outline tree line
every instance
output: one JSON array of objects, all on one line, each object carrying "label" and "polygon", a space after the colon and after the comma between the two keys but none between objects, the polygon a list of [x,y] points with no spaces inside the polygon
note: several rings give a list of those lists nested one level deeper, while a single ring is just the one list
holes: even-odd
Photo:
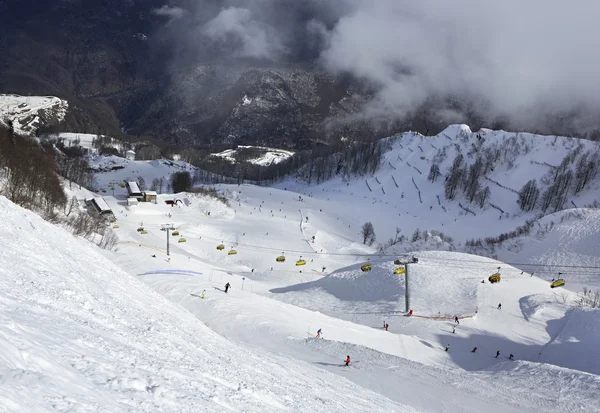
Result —
[{"label": "tree line", "polygon": [[55,160],[55,150],[50,147],[43,148],[33,139],[16,135],[10,121],[7,127],[0,125],[0,180],[4,182],[0,187],[0,193],[16,204],[41,213],[47,219],[53,218],[56,210],[65,206],[67,199],[58,176],[58,169]]}]

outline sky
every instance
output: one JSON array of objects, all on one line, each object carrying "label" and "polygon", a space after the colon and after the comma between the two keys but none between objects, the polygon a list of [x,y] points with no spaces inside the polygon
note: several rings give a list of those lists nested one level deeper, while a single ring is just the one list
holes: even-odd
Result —
[{"label": "sky", "polygon": [[[600,96],[596,84],[600,66],[600,27],[595,22],[600,13],[600,2],[592,0],[576,0],[569,2],[552,2],[537,0],[507,0],[500,2],[485,0],[421,0],[417,2],[401,0],[339,0],[334,2],[323,0],[182,0],[176,4],[166,4],[154,13],[164,16],[169,25],[176,19],[180,36],[197,47],[199,55],[210,53],[236,58],[252,58],[276,62],[313,60],[321,69],[334,74],[350,74],[372,86],[377,92],[371,104],[365,110],[367,114],[408,115],[431,96],[452,97],[477,103],[478,110],[497,116],[507,116],[516,124],[581,111],[578,119],[583,129],[588,117],[600,113]],[[439,116],[453,116],[447,112]]]}]

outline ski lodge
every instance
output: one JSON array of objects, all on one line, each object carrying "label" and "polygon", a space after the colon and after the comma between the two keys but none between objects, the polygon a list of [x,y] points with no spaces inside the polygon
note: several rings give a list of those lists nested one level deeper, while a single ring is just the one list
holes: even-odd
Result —
[{"label": "ski lodge", "polygon": [[131,181],[126,183],[126,187],[128,194],[129,198],[135,198],[139,200],[143,200],[144,197],[142,192],[139,188],[137,182],[136,182]]},{"label": "ski lodge", "polygon": [[90,205],[91,205],[96,212],[101,216],[112,215],[113,213],[111,209],[103,198],[99,197],[95,197],[85,201]]},{"label": "ski lodge", "polygon": [[127,199],[128,205],[135,205],[139,202],[148,202],[157,203],[157,192],[153,191],[141,191],[137,183],[135,182],[131,181],[126,183],[126,188],[128,193],[128,197]]}]

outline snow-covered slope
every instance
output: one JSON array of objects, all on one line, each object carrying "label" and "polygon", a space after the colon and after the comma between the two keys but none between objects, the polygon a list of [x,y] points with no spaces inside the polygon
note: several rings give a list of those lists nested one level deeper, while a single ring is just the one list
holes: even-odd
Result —
[{"label": "snow-covered slope", "polygon": [[170,302],[118,268],[88,244],[45,222],[40,218],[0,197],[3,224],[0,236],[0,376],[0,408],[3,412],[84,411],[118,412],[122,411],[153,412],[243,411],[247,412],[312,411],[413,411],[339,377],[293,359],[234,344],[208,329],[191,314]]},{"label": "snow-covered slope", "polygon": [[[412,317],[404,317],[405,277],[393,274],[393,257],[377,255],[375,250],[360,243],[360,226],[371,205],[356,201],[351,207],[332,208],[335,195],[328,201],[279,189],[240,185],[225,185],[217,187],[230,199],[230,206],[197,194],[160,195],[158,203],[124,207],[122,195],[105,197],[116,212],[121,242],[117,253],[108,257],[131,274],[137,274],[160,293],[189,310],[212,329],[230,340],[303,361],[344,377],[387,398],[426,412],[590,411],[599,385],[598,376],[554,366],[576,366],[577,353],[567,357],[544,351],[557,334],[568,307],[557,302],[548,282],[493,259],[451,252],[415,252],[420,261],[409,268]],[[171,238],[170,257],[166,256],[165,233],[159,230],[164,223],[172,223],[180,234]],[[501,284],[480,283],[501,266]],[[341,362],[347,353],[353,357],[352,369],[342,369]],[[363,274],[359,267],[369,259],[374,269]],[[318,328],[323,328],[325,340],[314,340]],[[452,333],[454,315],[461,317],[456,332]],[[233,286],[227,296],[222,291],[226,281]],[[294,265],[300,255],[308,262],[303,266]],[[183,199],[171,207],[163,201],[172,199]],[[287,260],[282,264],[274,260],[283,252]],[[382,330],[383,319],[391,325],[388,332]],[[215,247],[223,241],[226,247],[222,252]],[[518,361],[506,360],[512,352]],[[149,233],[136,232],[142,225]],[[233,247],[238,254],[226,254]],[[493,358],[499,349],[502,357]],[[449,353],[443,350],[450,343]]]},{"label": "snow-covered slope", "polygon": [[210,155],[212,156],[222,158],[234,163],[237,158],[243,159],[250,163],[258,165],[266,166],[279,163],[291,157],[294,153],[286,150],[256,146],[244,146],[240,145],[235,149],[230,149]]},{"label": "snow-covered slope", "polygon": [[[425,136],[410,132],[387,139],[392,148],[384,153],[381,165],[373,175],[365,178],[339,177],[317,185],[307,185],[304,181],[286,182],[275,185],[329,202],[328,210],[337,210],[352,204],[364,221],[369,220],[373,222],[379,242],[384,243],[395,236],[397,226],[409,240],[415,229],[440,231],[453,238],[455,248],[460,249],[466,240],[490,237],[509,232],[522,225],[529,219],[535,219],[541,210],[522,212],[517,203],[517,193],[526,182],[535,178],[541,193],[549,186],[548,175],[570,154],[569,168],[575,174],[577,161],[586,153],[597,154],[600,148],[599,143],[572,138],[486,130],[472,132],[467,125],[452,125],[436,136]],[[463,167],[472,165],[479,155],[490,169],[479,180],[479,188],[489,187],[490,193],[482,208],[468,201],[459,187],[455,200],[447,200],[444,191],[445,177],[458,153],[463,155]],[[576,196],[570,188],[565,207],[589,205],[599,198],[600,173]],[[433,183],[428,179],[432,164],[436,164],[441,174]],[[415,249],[414,245],[399,245],[398,249]],[[367,206],[372,213],[364,212]]]},{"label": "snow-covered slope", "polygon": [[[160,159],[149,161],[142,161],[130,160],[116,156],[105,156],[93,155],[89,157],[90,166],[96,173],[96,181],[98,185],[97,189],[103,192],[102,189],[107,190],[108,185],[112,182],[121,183],[125,181],[137,181],[140,176],[145,180],[148,189],[154,179],[163,179],[163,187],[161,192],[167,191],[170,175],[176,172],[187,171],[193,174],[196,168],[188,163],[181,161],[173,161],[165,159]],[[115,186],[115,195],[124,195],[127,193],[125,189]]]},{"label": "snow-covered slope", "polygon": [[524,260],[531,265],[523,266],[526,270],[546,279],[559,278],[564,278],[570,288],[580,292],[581,287],[600,287],[600,231],[600,210],[592,208],[579,208],[562,211],[548,215],[537,221],[530,235],[518,237],[506,243],[503,249],[497,253],[507,260]]},{"label": "snow-covered slope", "polygon": [[30,96],[8,95],[0,94],[0,123],[5,123],[9,120],[13,122],[13,127],[16,133],[29,135],[34,133],[42,124],[40,117],[49,118],[55,118],[56,122],[61,122],[64,118],[68,109],[68,102],[52,96]]}]

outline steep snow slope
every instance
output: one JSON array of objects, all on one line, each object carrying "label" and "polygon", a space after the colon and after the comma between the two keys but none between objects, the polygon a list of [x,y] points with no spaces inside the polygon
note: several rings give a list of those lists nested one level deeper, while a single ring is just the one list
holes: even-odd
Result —
[{"label": "steep snow slope", "polygon": [[0,365],[0,405],[3,412],[80,411],[123,412],[127,411],[156,412],[243,411],[247,412],[312,411],[319,409],[330,411],[413,411],[333,375],[289,358],[233,344],[204,326],[192,315],[154,292],[104,258],[92,247],[0,197],[3,226],[0,235]]}]

